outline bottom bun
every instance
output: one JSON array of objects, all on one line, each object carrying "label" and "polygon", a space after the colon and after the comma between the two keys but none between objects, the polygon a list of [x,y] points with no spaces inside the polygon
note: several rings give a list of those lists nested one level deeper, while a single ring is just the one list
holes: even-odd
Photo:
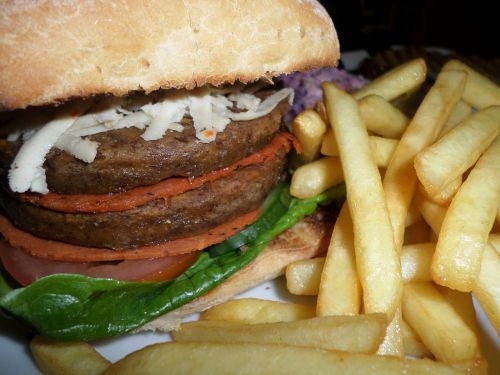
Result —
[{"label": "bottom bun", "polygon": [[246,267],[232,276],[227,280],[203,296],[142,326],[136,331],[157,330],[166,332],[177,328],[185,316],[205,310],[215,305],[225,302],[234,296],[247,290],[261,283],[275,278],[283,274],[287,265],[293,262],[318,256],[326,251],[330,238],[332,226],[332,220],[326,219],[320,211],[314,215],[306,218],[273,240],[271,244],[264,249],[255,260]]}]

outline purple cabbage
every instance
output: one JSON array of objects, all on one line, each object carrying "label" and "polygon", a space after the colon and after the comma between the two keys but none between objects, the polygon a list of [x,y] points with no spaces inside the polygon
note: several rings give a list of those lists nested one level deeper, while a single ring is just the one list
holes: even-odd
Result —
[{"label": "purple cabbage", "polygon": [[284,119],[286,124],[290,124],[295,116],[304,110],[315,106],[316,102],[322,99],[322,92],[321,83],[325,81],[332,82],[349,93],[355,91],[367,83],[367,81],[364,77],[357,75],[353,75],[344,70],[333,68],[321,68],[303,72],[292,73],[281,78],[284,87],[288,87],[294,89],[295,95],[293,104],[285,115]]}]

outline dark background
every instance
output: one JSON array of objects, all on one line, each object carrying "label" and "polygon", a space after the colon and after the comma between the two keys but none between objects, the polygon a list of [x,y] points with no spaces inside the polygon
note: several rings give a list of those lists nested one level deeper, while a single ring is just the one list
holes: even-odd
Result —
[{"label": "dark background", "polygon": [[388,0],[320,0],[333,18],[339,37],[342,51],[357,49],[367,49],[371,54],[386,49],[392,45],[445,47],[464,55],[476,55],[484,57],[500,57],[500,17],[496,9],[499,3],[494,1],[477,0],[473,1],[431,0],[412,0],[408,1]]}]

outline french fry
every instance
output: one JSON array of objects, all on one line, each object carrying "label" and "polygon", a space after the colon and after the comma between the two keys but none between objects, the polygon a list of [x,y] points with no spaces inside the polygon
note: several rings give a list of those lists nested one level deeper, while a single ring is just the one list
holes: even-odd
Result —
[{"label": "french fry", "polygon": [[377,351],[377,355],[387,355],[400,357],[404,357],[404,350],[402,333],[401,328],[402,316],[400,307],[398,307],[393,317],[386,330],[384,338]]},{"label": "french fry", "polygon": [[254,324],[244,324],[219,321],[199,321],[182,324],[178,329],[171,332],[173,339],[179,342],[195,341],[199,342],[246,343],[267,343],[311,347],[319,349],[338,350],[361,353],[374,353],[382,340],[387,324],[384,314],[366,314],[354,316],[339,316],[319,317],[291,322],[285,322]]},{"label": "french fry", "polygon": [[369,95],[378,95],[382,97],[387,101],[390,101],[402,95],[411,91],[422,84],[426,78],[427,68],[425,62],[421,57],[410,61],[395,68],[372,81],[353,94],[354,97],[358,100]]},{"label": "french fry", "polygon": [[231,300],[213,307],[201,313],[200,320],[221,321],[226,321],[251,324],[293,321],[312,318],[316,315],[314,306],[292,303],[286,303],[275,301],[250,298],[244,299]]},{"label": "french fry", "polygon": [[500,106],[486,108],[472,115],[431,146],[427,147],[416,156],[414,163],[418,178],[431,197],[437,195],[472,166],[476,163],[480,156],[490,145],[500,132]]},{"label": "french fry", "polygon": [[489,243],[485,247],[482,260],[480,272],[475,282],[473,292],[495,329],[498,335],[500,335],[500,255]]},{"label": "french fry", "polygon": [[491,233],[489,236],[489,242],[499,253],[500,251],[500,233]]},{"label": "french fry", "polygon": [[402,276],[404,282],[412,282],[431,281],[430,267],[435,248],[435,243],[422,243],[418,244],[408,245],[403,246],[400,256],[401,256]]},{"label": "french fry", "polygon": [[417,186],[421,187],[425,194],[428,195],[431,200],[441,205],[448,205],[460,187],[462,183],[462,175],[460,175],[447,185],[440,191],[433,195],[429,195],[429,193],[425,192],[425,188],[420,184]]},{"label": "french fry", "polygon": [[337,142],[333,131],[330,127],[330,129],[328,129],[323,138],[322,144],[321,147],[321,154],[327,156],[339,156],[339,152]]},{"label": "french fry", "polygon": [[430,228],[426,222],[422,220],[406,228],[404,235],[404,246],[408,245],[421,243],[428,242],[429,240]]},{"label": "french fry", "polygon": [[[380,168],[386,168],[388,165],[394,151],[397,145],[398,141],[394,139],[390,139],[376,136],[369,136],[369,141],[371,153],[376,165]],[[321,150],[322,155],[335,156],[339,156],[338,146],[333,131],[329,130],[323,139]]]},{"label": "french fry", "polygon": [[417,200],[415,196],[414,197],[411,203],[405,222],[405,227],[408,227],[418,222],[419,221],[423,220],[423,217],[417,204]]},{"label": "french fry", "polygon": [[438,139],[442,137],[464,120],[471,115],[472,111],[471,105],[460,99],[455,105],[450,114],[448,119],[442,129],[438,137]]},{"label": "french fry", "polygon": [[467,360],[459,361],[454,362],[450,363],[450,366],[466,374],[471,375],[488,375],[488,364],[485,358],[481,357],[475,357],[477,358]]},{"label": "french fry", "polygon": [[296,170],[292,177],[290,188],[291,195],[301,199],[313,197],[338,184],[344,180],[340,159],[336,157],[324,157],[304,165]]},{"label": "french fry", "polygon": [[322,350],[309,348],[280,345],[237,343],[224,344],[220,343],[163,343],[150,346],[135,352],[114,364],[106,371],[105,375],[116,375],[156,374],[160,371],[168,369],[169,373],[180,375],[196,374],[217,375],[228,375],[236,372],[240,375],[281,374],[349,375],[370,374],[380,374],[395,375],[399,374],[416,375],[456,375],[464,373],[447,365],[427,359],[420,359],[416,360],[401,358]]},{"label": "french fry", "polygon": [[401,248],[404,238],[405,221],[415,189],[417,180],[413,164],[414,158],[420,151],[432,143],[447,119],[449,113],[462,94],[466,76],[464,72],[447,72],[439,74],[434,84],[423,100],[405,132],[401,138],[386,171],[383,184],[387,200],[387,204],[394,233],[394,237],[397,250]]},{"label": "french fry", "polygon": [[474,358],[478,352],[478,340],[473,330],[464,322],[462,318],[449,303],[443,295],[430,283],[410,283],[405,284],[403,297],[403,316],[405,321],[414,329],[425,345],[433,354],[438,360],[448,363]]},{"label": "french fry", "polygon": [[376,136],[370,136],[369,138],[371,154],[378,168],[386,168],[389,164],[391,158],[398,143],[398,141],[393,139],[384,138]]},{"label": "french fry", "polygon": [[58,342],[47,339],[37,335],[30,343],[30,349],[37,364],[44,375],[100,375],[109,367],[111,363],[97,352],[92,346],[85,342]]},{"label": "french fry", "polygon": [[285,272],[287,288],[290,293],[296,295],[317,295],[319,291],[320,280],[322,271],[325,261],[324,257],[302,260],[292,263],[288,265]]},{"label": "french fry", "polygon": [[391,225],[386,206],[385,197],[379,172],[372,158],[366,129],[359,114],[359,110],[356,102],[352,97],[330,83],[323,83],[327,112],[337,140],[346,184],[348,202],[354,229],[355,250],[358,273],[363,290],[364,310],[367,313],[384,312],[391,319],[400,302],[402,289],[401,271],[398,253],[395,248]]},{"label": "french fry", "polygon": [[318,113],[311,109],[307,109],[296,116],[292,124],[292,128],[293,134],[297,137],[302,149],[302,153],[298,156],[303,163],[308,163],[318,158],[323,136],[327,129],[326,125]]},{"label": "french fry", "polygon": [[368,130],[383,137],[390,138],[400,138],[409,123],[409,119],[398,109],[382,97],[377,95],[370,95],[364,97],[358,101],[361,116]]},{"label": "french fry", "polygon": [[318,101],[315,106],[315,108],[316,112],[320,115],[321,119],[326,123],[324,124],[329,124],[325,106],[323,101]]},{"label": "french fry", "polygon": [[468,76],[462,99],[479,110],[493,105],[500,105],[500,87],[490,80],[463,63],[457,60],[451,60],[443,66],[442,71],[448,71],[461,70],[466,71]]},{"label": "french fry", "polygon": [[[430,266],[435,247],[435,243],[426,243],[407,245],[403,246],[401,253],[401,261],[402,277],[404,282],[421,281],[431,281]],[[310,260],[313,262],[300,261],[293,263],[293,272],[287,274],[287,285],[293,284],[293,294],[302,295],[315,295],[318,293],[320,281],[318,275],[321,274],[325,258],[321,257]]]},{"label": "french fry", "polygon": [[339,315],[354,315],[359,314],[361,303],[361,287],[356,267],[354,244],[354,237],[351,218],[347,204],[344,205],[335,224],[323,269],[319,270],[321,274],[318,295],[316,312],[318,316]]},{"label": "french fry", "polygon": [[420,211],[426,222],[431,228],[436,235],[439,235],[440,230],[445,217],[447,208],[438,204],[430,199],[425,195],[417,191],[417,194],[415,194],[416,201],[416,205],[418,206]]},{"label": "french fry", "polygon": [[432,357],[432,354],[425,346],[414,330],[403,320],[401,320],[401,328],[405,355],[414,357],[419,358],[428,358]]},{"label": "french fry", "polygon": [[439,292],[443,295],[448,302],[455,310],[462,319],[477,336],[478,332],[476,318],[471,293],[466,293],[454,290],[438,285],[437,288]]},{"label": "french fry", "polygon": [[495,219],[497,206],[500,200],[500,138],[497,138],[479,160],[455,196],[446,213],[440,232],[431,268],[434,281],[441,285],[462,291],[472,291],[475,280],[480,270],[482,253]]}]

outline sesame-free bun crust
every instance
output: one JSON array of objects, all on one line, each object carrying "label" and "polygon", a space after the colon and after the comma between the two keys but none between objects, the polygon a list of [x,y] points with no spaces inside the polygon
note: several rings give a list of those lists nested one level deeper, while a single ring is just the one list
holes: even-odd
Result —
[{"label": "sesame-free bun crust", "polygon": [[137,1],[131,0],[114,1],[102,0],[34,0],[30,1],[1,1],[0,8],[0,110],[12,110],[29,106],[64,102],[72,98],[102,94],[123,95],[136,90],[148,92],[161,88],[193,88],[207,84],[218,85],[239,81],[245,83],[261,79],[268,79],[281,74],[322,66],[335,66],[339,57],[339,44],[333,24],[323,7],[315,0],[168,0]]}]

